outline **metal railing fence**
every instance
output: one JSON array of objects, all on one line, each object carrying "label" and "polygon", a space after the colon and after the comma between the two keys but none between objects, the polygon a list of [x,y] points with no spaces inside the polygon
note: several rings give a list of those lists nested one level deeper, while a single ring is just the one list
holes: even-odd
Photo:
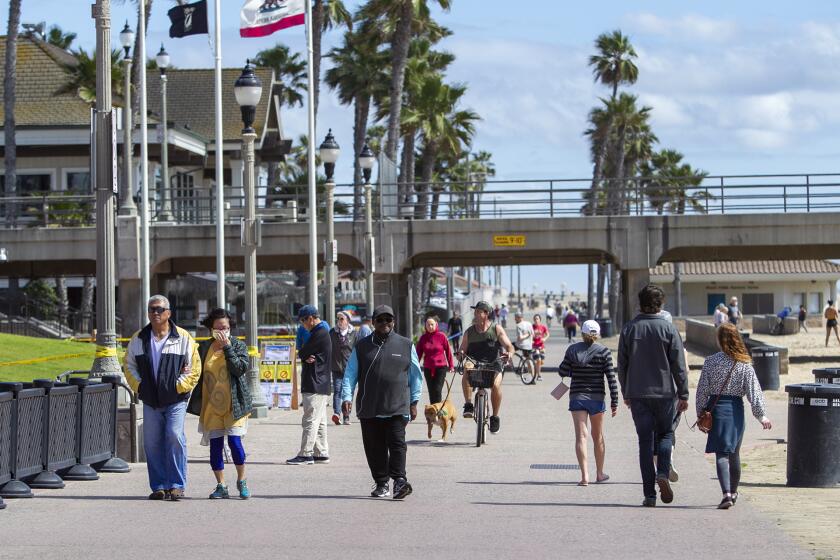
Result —
[{"label": "metal railing fence", "polygon": [[[600,181],[593,190],[593,179],[543,179],[381,184],[374,190],[374,217],[414,219],[468,219],[584,216],[652,215],[815,212],[840,211],[840,174],[784,174],[780,175],[740,175],[684,177],[633,177],[622,181],[607,179]],[[54,193],[32,193],[26,197],[0,198],[0,213],[10,203],[19,211],[18,219],[3,221],[4,227],[63,227],[92,225],[95,214],[94,196]],[[263,222],[302,221],[308,219],[308,198],[306,185],[282,185],[274,189],[260,187],[257,199],[258,212]],[[199,187],[191,190],[175,189],[170,193],[171,212],[177,224],[215,224],[215,201],[212,189]],[[363,217],[363,199],[359,198],[361,185],[339,184],[335,188],[335,221],[354,220],[354,207],[359,218]],[[244,195],[241,189],[226,187],[225,210],[227,223],[239,223],[243,216]],[[325,215],[323,186],[319,186],[317,216],[322,220]],[[156,202],[151,211],[152,221],[160,222],[160,205]],[[399,193],[380,196],[378,189]]]}]

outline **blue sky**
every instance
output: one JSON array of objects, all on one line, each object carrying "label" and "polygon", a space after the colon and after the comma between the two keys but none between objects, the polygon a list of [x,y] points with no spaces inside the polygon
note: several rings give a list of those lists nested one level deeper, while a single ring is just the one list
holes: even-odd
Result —
[{"label": "blue sky", "polygon": [[[840,81],[840,19],[832,2],[732,1],[607,1],[584,3],[534,0],[514,5],[496,0],[454,0],[451,12],[434,11],[438,21],[455,32],[440,45],[457,55],[447,77],[470,86],[464,104],[482,115],[473,148],[492,151],[499,178],[579,178],[592,173],[583,134],[587,112],[607,90],[593,82],[586,62],[597,34],[617,28],[629,35],[639,54],[640,81],[629,89],[653,109],[652,124],[662,146],[680,150],[691,164],[715,174],[836,172],[836,156],[840,138],[840,105],[835,101]],[[293,28],[262,39],[238,38],[239,0],[222,0],[224,66],[241,66],[246,58],[281,41],[303,52],[303,27]],[[166,10],[175,3],[170,0],[155,0],[147,45],[152,55],[163,40],[178,67],[212,67],[212,53],[206,36],[169,40]],[[89,49],[94,45],[94,26],[89,9],[90,1],[24,0],[22,21],[56,23],[79,34],[80,45]],[[317,139],[331,126],[340,145],[351,146],[352,108],[343,107],[323,89]],[[523,269],[523,286],[548,287],[559,278],[578,290],[586,286],[582,267],[531,267]],[[305,109],[293,109],[283,115],[287,135],[295,137],[306,130]],[[113,5],[114,28],[117,33],[126,19],[134,26],[133,5]],[[348,155],[338,162],[338,180],[346,180],[352,172]],[[6,27],[8,0],[0,2],[3,32]],[[341,38],[335,31],[326,37],[327,47]]]}]

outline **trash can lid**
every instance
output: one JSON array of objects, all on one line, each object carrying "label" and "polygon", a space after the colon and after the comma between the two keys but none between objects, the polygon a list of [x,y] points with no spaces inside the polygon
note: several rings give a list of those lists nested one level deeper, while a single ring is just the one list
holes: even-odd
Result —
[{"label": "trash can lid", "polygon": [[785,391],[790,394],[805,395],[840,396],[840,385],[809,383],[804,383],[802,384],[793,384],[785,386]]},{"label": "trash can lid", "polygon": [[835,376],[840,376],[840,368],[817,368],[812,370],[812,374],[816,375]]}]

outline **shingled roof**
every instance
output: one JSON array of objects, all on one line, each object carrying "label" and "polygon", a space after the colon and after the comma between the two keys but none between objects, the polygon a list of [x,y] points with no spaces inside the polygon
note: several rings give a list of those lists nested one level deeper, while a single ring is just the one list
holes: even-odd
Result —
[{"label": "shingled roof", "polygon": [[[840,265],[824,260],[776,260],[772,261],[732,261],[710,262],[688,262],[682,263],[681,276],[716,276],[729,275],[733,276],[746,275],[774,275],[797,274],[836,274],[840,277]],[[673,263],[665,263],[650,269],[651,276],[674,276]]]},{"label": "shingled roof", "polygon": [[[207,139],[212,144],[215,138],[215,112],[214,69],[171,69],[166,72],[168,77],[167,98],[167,119],[177,126],[185,127]],[[239,141],[241,137],[242,123],[240,109],[235,99],[233,87],[242,69],[231,68],[222,70],[223,138],[225,142]],[[274,83],[274,71],[267,68],[254,68],[263,85],[263,95],[257,111],[254,125],[258,138],[262,137],[271,101],[270,93]],[[158,71],[148,71],[147,76],[148,107],[150,111],[159,115],[161,110],[160,75]],[[276,128],[276,124],[270,122],[269,127]]]},{"label": "shingled roof", "polygon": [[[17,71],[15,117],[17,127],[38,126],[90,126],[90,105],[74,93],[56,94],[68,82],[69,77],[63,66],[78,64],[76,58],[66,51],[33,37],[23,34],[19,36],[17,47]],[[0,37],[0,74],[5,72],[5,37]],[[0,106],[0,119],[4,118],[3,106]],[[20,68],[27,68],[24,73]]]}]

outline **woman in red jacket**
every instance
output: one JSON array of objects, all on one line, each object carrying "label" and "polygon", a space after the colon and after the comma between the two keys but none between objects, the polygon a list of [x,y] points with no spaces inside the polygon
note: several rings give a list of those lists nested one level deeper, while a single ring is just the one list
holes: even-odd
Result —
[{"label": "woman in red jacket", "polygon": [[418,359],[422,360],[425,377],[427,384],[431,404],[442,402],[442,390],[447,373],[452,370],[454,362],[450,345],[445,334],[438,329],[438,322],[436,317],[428,317],[425,324],[425,332],[420,338],[416,346]]}]

